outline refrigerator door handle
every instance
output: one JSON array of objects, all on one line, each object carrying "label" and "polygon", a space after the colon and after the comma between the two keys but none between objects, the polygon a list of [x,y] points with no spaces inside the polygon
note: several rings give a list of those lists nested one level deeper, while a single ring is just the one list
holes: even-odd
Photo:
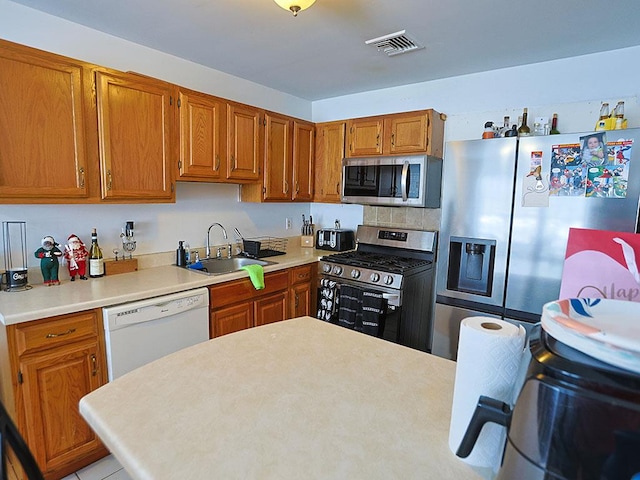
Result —
[{"label": "refrigerator door handle", "polygon": [[403,165],[401,176],[401,184],[402,196],[402,200],[406,202],[408,200],[407,185],[407,179],[409,167],[409,162],[405,161]]}]

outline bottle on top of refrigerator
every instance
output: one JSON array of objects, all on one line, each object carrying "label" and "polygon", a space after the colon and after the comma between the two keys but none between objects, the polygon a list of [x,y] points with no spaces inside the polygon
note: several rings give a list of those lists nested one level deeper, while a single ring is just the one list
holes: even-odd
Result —
[{"label": "bottle on top of refrigerator", "polygon": [[601,106],[600,112],[599,119],[596,124],[595,129],[597,131],[607,130],[607,121],[610,115],[609,110],[609,106],[608,102],[603,102]]},{"label": "bottle on top of refrigerator", "polygon": [[104,263],[102,251],[98,243],[97,236],[96,228],[93,228],[91,234],[91,245],[89,255],[89,273],[90,277],[95,278],[104,276]]},{"label": "bottle on top of refrigerator", "polygon": [[524,107],[522,118],[522,122],[519,128],[518,129],[518,135],[521,136],[528,136],[532,133],[527,123],[528,121],[528,109]]},{"label": "bottle on top of refrigerator", "polygon": [[624,119],[624,101],[619,101],[616,106],[614,110],[615,124],[615,129],[621,129],[626,128],[625,122]]},{"label": "bottle on top of refrigerator", "polygon": [[504,137],[506,136],[506,132],[510,130],[511,129],[510,124],[510,117],[508,116],[504,116],[503,122],[503,126],[499,129],[499,135],[500,137]]},{"label": "bottle on top of refrigerator", "polygon": [[494,138],[495,136],[494,130],[493,127],[493,122],[489,121],[485,123],[483,132],[482,137],[484,139]]},{"label": "bottle on top of refrigerator", "polygon": [[507,137],[515,137],[518,135],[517,126],[516,124],[513,124],[511,128],[511,129],[506,131],[504,136]]},{"label": "bottle on top of refrigerator", "polygon": [[552,119],[551,128],[550,133],[551,135],[560,134],[559,130],[557,128],[557,124],[558,118],[557,113],[554,113]]}]

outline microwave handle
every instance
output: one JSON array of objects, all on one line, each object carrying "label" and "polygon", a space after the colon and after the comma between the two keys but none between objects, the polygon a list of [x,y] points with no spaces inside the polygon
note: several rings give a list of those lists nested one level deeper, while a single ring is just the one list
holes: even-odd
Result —
[{"label": "microwave handle", "polygon": [[407,181],[409,166],[409,162],[405,161],[403,165],[401,176],[401,181],[402,199],[405,203],[408,199],[407,186]]}]

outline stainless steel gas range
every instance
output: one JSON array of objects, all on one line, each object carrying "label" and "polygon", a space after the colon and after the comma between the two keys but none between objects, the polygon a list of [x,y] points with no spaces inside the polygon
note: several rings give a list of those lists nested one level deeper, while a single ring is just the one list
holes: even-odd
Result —
[{"label": "stainless steel gas range", "polygon": [[[349,326],[344,317],[364,315],[365,332],[419,350],[430,352],[432,336],[432,316],[434,300],[434,264],[438,232],[359,225],[357,230],[355,250],[322,257],[320,264],[320,276],[318,318],[345,326]],[[378,317],[372,317],[366,302],[368,296],[376,296],[381,300],[375,305],[380,311]],[[362,306],[353,300],[363,296],[365,300]],[[372,328],[366,329],[367,317]],[[356,322],[355,329],[359,329]]]}]

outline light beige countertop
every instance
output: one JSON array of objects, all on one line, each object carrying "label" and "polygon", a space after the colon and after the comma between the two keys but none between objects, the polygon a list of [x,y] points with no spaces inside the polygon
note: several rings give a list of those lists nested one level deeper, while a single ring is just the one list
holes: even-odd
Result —
[{"label": "light beige countertop", "polygon": [[308,317],[303,317],[236,332],[190,347],[139,368],[85,396],[80,403],[80,412],[134,480],[289,479],[474,479],[483,477],[448,450],[448,435],[456,363]]},{"label": "light beige countertop", "polygon": [[[33,285],[30,290],[11,292],[0,291],[0,322],[7,325],[95,308],[135,301],[224,282],[249,276],[244,270],[227,274],[208,276],[171,265],[165,265],[121,274],[86,280],[64,281],[58,286]],[[314,262],[330,252],[294,246],[290,246],[286,255],[264,258],[277,264],[264,267],[265,273]]]}]

